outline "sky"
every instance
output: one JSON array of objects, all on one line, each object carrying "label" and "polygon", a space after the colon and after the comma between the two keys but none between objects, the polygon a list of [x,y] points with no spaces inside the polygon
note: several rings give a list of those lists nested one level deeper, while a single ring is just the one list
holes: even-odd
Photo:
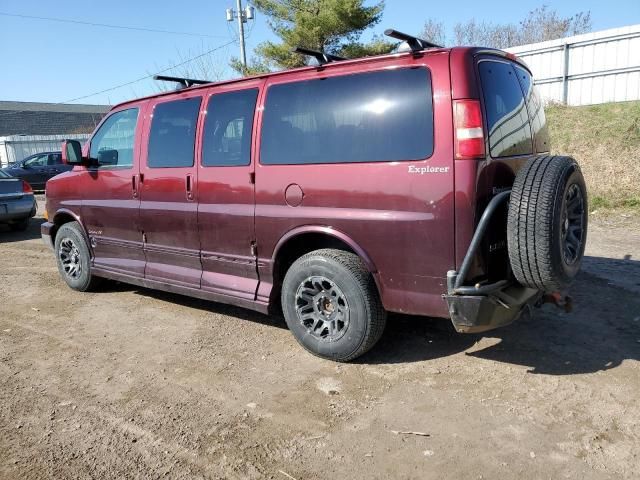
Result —
[{"label": "sky", "polygon": [[[192,0],[183,2],[148,0],[111,0],[107,2],[91,0],[0,0],[0,100],[104,104],[113,104],[157,92],[163,87],[146,77],[163,70],[165,75],[186,75],[185,67],[193,76],[202,77],[200,70],[205,69],[209,75],[230,78],[236,75],[228,66],[230,58],[238,56],[239,49],[236,25],[226,22],[225,9],[235,6],[235,0]],[[500,0],[481,5],[477,0],[458,0],[454,3],[419,0],[387,0],[382,21],[364,35],[365,39],[390,27],[418,35],[426,19],[431,18],[443,22],[450,35],[455,24],[472,18],[499,23],[518,22],[531,10],[545,3],[564,17],[581,11],[590,11],[594,31],[631,25],[640,23],[640,0],[566,0],[562,1],[542,0]],[[275,39],[268,27],[265,17],[258,12],[256,18],[247,25],[247,45],[249,58],[254,47],[264,40]],[[55,18],[166,31],[163,33],[113,28],[3,15],[4,14]],[[180,68],[166,69],[197,56],[202,56]]]}]

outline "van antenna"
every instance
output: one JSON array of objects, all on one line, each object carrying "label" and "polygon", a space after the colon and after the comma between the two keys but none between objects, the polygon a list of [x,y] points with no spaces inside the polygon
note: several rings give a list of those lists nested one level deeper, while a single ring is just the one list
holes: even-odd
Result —
[{"label": "van antenna", "polygon": [[154,75],[154,80],[173,82],[180,84],[182,86],[179,88],[188,88],[194,85],[200,85],[207,84],[212,82],[206,80],[188,79],[190,78],[175,77],[159,75]]},{"label": "van antenna", "polygon": [[443,48],[442,46],[420,38],[404,33],[398,31],[393,29],[388,29],[383,32],[386,36],[390,37],[406,42],[414,53],[427,49],[432,48]]},{"label": "van antenna", "polygon": [[297,47],[291,50],[293,53],[297,53],[302,55],[309,56],[314,58],[318,61],[319,65],[324,65],[336,61],[341,61],[346,60],[346,58],[314,50],[301,47]]}]

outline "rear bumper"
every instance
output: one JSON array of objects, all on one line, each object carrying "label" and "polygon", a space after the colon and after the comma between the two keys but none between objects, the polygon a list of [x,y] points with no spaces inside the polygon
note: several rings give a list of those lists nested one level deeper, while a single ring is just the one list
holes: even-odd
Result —
[{"label": "rear bumper", "polygon": [[508,200],[511,191],[506,191],[498,194],[490,201],[479,222],[459,272],[455,271],[448,272],[447,277],[448,292],[444,297],[447,303],[450,317],[457,332],[470,333],[482,332],[510,324],[531,308],[543,294],[541,291],[524,287],[509,279],[504,279],[491,284],[465,285],[466,280],[474,258],[478,251],[489,224],[491,218],[502,203]]},{"label": "rear bumper", "polygon": [[21,197],[15,198],[4,198],[0,197],[0,223],[4,223],[21,220],[35,216],[37,209],[37,204],[33,194],[26,194]]},{"label": "rear bumper", "polygon": [[46,246],[53,250],[54,250],[53,237],[53,232],[54,224],[48,222],[44,222],[46,223],[41,224],[41,235],[42,239]]},{"label": "rear bumper", "polygon": [[446,300],[448,305],[450,317],[456,331],[463,333],[475,333],[482,332],[510,324],[524,314],[531,311],[531,307],[541,298],[542,292],[515,284],[500,290],[490,295],[447,295]]}]

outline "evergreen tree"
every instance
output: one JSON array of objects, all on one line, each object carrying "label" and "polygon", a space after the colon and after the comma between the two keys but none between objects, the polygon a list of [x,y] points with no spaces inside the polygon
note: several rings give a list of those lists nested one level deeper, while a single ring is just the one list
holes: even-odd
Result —
[{"label": "evergreen tree", "polygon": [[346,57],[358,57],[388,53],[395,47],[395,43],[387,41],[380,37],[375,37],[368,43],[360,43],[360,37],[365,30],[379,23],[384,9],[384,0],[370,6],[364,6],[364,0],[254,0],[253,3],[258,10],[268,17],[268,25],[282,41],[277,43],[269,41],[261,43],[255,50],[256,57],[252,59],[247,67],[243,67],[238,59],[232,60],[232,68],[245,75],[277,70],[300,67],[308,64],[309,59],[290,51],[298,46]]}]

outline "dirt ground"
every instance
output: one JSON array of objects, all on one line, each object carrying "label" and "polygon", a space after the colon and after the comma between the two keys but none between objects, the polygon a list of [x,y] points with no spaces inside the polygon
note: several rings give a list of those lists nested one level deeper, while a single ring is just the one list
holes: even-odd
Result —
[{"label": "dirt ground", "polygon": [[358,362],[344,365],[316,359],[298,346],[282,320],[227,306],[112,283],[99,293],[82,294],[69,290],[58,276],[52,255],[39,240],[39,217],[24,234],[0,230],[0,478],[38,479],[89,478],[186,478],[364,479],[391,478],[476,479],[521,478],[639,479],[640,473],[640,219],[616,216],[592,221],[585,267],[570,293],[575,298],[575,311],[568,315],[547,305],[532,318],[483,335],[455,334],[448,321],[392,315],[381,343]]}]

